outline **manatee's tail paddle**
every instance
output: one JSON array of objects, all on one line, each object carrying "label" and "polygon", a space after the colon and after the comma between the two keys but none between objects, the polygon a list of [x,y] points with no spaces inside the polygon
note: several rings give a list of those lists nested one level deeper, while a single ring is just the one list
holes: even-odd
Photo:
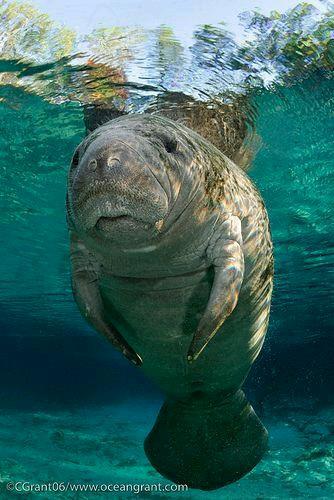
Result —
[{"label": "manatee's tail paddle", "polygon": [[145,441],[145,451],[151,463],[157,471],[173,482],[204,490],[210,490],[219,488],[237,480],[253,469],[260,460],[267,449],[268,434],[241,390],[232,396],[219,401],[200,394],[195,394],[189,399],[182,401],[167,400],[162,407],[155,424]]}]

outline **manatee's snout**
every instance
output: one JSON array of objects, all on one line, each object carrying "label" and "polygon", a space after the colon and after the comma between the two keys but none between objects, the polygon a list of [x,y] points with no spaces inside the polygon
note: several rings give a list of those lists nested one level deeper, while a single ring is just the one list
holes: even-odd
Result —
[{"label": "manatee's snout", "polygon": [[147,239],[149,235],[155,233],[168,211],[168,195],[164,186],[164,177],[156,166],[159,160],[155,158],[145,141],[132,137],[109,137],[107,133],[97,139],[88,146],[80,158],[70,177],[72,182],[69,186],[69,195],[74,221],[77,227],[83,231],[116,241],[136,241]]}]

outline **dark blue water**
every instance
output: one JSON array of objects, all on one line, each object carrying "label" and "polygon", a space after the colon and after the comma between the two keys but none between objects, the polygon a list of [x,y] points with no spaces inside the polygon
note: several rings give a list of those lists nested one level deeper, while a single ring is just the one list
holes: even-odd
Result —
[{"label": "dark blue water", "polygon": [[[67,62],[53,63],[51,70],[22,68],[17,58],[3,57],[3,70],[0,89],[1,254],[0,263],[0,327],[2,344],[0,370],[0,485],[8,481],[98,483],[167,483],[150,466],[142,449],[143,439],[153,424],[163,396],[139,370],[131,366],[84,322],[71,296],[67,233],[64,206],[67,170],[74,149],[85,134],[83,105],[90,102],[92,90],[83,99],[82,74],[86,79],[87,67],[77,67],[73,78],[71,67]],[[333,204],[334,188],[333,159],[333,102],[334,82],[326,66],[326,71],[317,68],[297,79],[247,87],[247,104],[254,111],[250,120],[258,138],[258,148],[248,173],[262,193],[270,218],[275,251],[275,283],[271,318],[266,343],[247,380],[246,391],[271,434],[271,448],[263,461],[245,478],[219,492],[203,493],[174,493],[175,497],[278,498],[332,498],[334,494],[333,473],[334,445],[333,384],[334,380],[333,303]],[[132,77],[141,82],[115,91],[115,82],[127,83],[121,71],[106,81],[103,73],[95,74],[100,100],[107,94],[123,111],[140,112],[173,81],[179,82],[178,91],[182,91],[187,80],[186,70],[178,79],[175,58],[181,57],[175,44],[159,64],[150,60],[146,69],[152,78],[146,88],[132,67]],[[212,91],[219,76],[215,71],[205,83],[194,71],[194,77],[202,81],[201,92]],[[160,83],[152,72],[165,64],[167,68]],[[77,496],[58,493],[59,498],[91,498],[87,492]],[[157,498],[165,494],[150,492],[137,495]],[[232,82],[226,78],[220,80],[226,88]],[[29,76],[20,75],[20,71],[31,71]],[[126,493],[121,498],[131,498],[134,494]]]}]

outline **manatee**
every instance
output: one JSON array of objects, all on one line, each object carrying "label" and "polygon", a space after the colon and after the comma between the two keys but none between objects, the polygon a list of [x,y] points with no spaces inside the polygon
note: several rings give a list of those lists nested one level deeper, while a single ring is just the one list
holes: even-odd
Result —
[{"label": "manatee", "polygon": [[218,488],[239,479],[257,464],[267,449],[267,432],[241,389],[253,362],[260,352],[268,325],[273,277],[272,241],[267,213],[260,195],[245,172],[213,145],[191,129],[166,117],[142,114],[118,117],[97,128],[84,139],[74,153],[68,177],[67,214],[70,237],[73,294],[83,317],[131,361],[140,367],[167,395],[153,428],[145,440],[145,451],[150,462],[162,475],[174,482],[205,490]]}]

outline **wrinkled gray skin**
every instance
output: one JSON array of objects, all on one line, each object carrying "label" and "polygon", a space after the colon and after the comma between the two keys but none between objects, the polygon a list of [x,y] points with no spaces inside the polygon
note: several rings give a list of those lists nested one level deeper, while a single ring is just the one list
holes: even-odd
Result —
[{"label": "wrinkled gray skin", "polygon": [[168,398],[145,445],[147,454],[153,465],[163,474],[176,482],[184,482],[196,488],[213,489],[238,479],[258,462],[266,448],[266,433],[240,389],[253,362],[261,349],[268,323],[273,275],[272,246],[266,209],[258,193],[245,173],[213,146],[191,130],[166,118],[140,115],[118,118],[98,128],[83,141],[74,154],[68,181],[67,211],[71,242],[72,277],[74,295],[83,316],[131,360],[142,368],[165,392]]}]

